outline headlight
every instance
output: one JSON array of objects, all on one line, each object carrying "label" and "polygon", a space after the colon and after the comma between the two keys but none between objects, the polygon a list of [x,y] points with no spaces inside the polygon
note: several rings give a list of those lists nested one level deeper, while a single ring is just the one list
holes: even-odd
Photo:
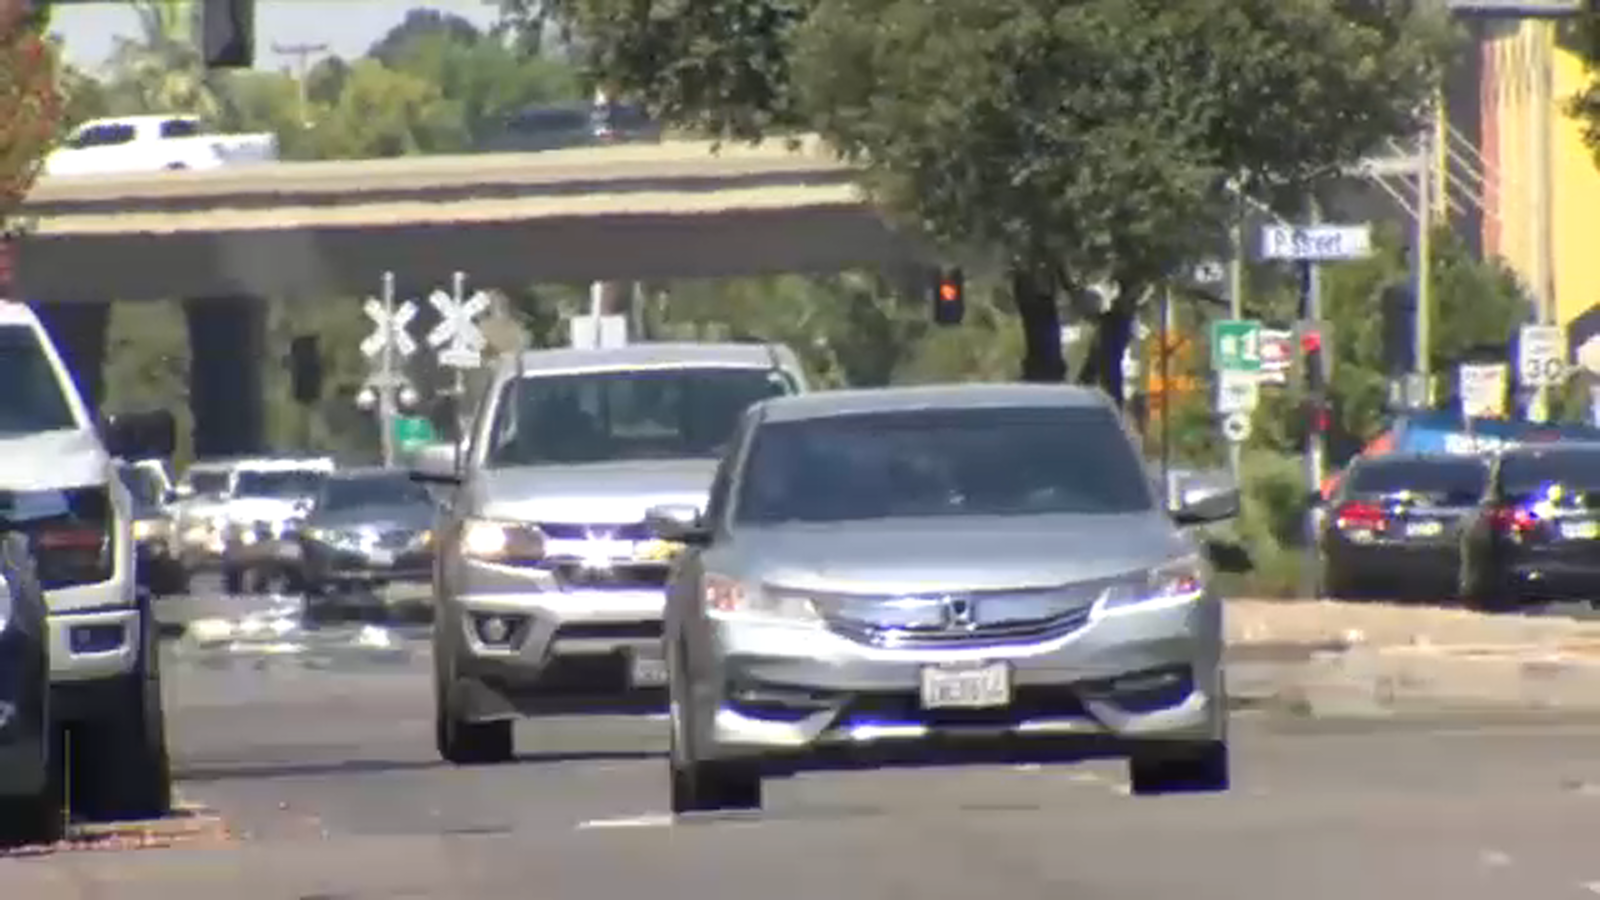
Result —
[{"label": "headlight", "polygon": [[1208,574],[1207,565],[1198,557],[1184,557],[1152,568],[1147,572],[1118,582],[1107,589],[1100,600],[1102,610],[1152,605],[1177,605],[1198,599],[1204,592]]},{"label": "headlight", "polygon": [[149,520],[137,520],[132,523],[132,533],[134,540],[141,541],[149,539],[156,536],[158,532],[157,526],[157,522]]},{"label": "headlight", "polygon": [[747,585],[726,576],[707,574],[704,583],[704,602],[709,614],[717,618],[758,618],[791,624],[818,625],[822,620],[815,602],[805,594],[767,587]]},{"label": "headlight", "polygon": [[424,547],[431,546],[433,542],[434,536],[432,530],[425,530],[419,533],[415,539],[416,544]]},{"label": "headlight", "polygon": [[469,519],[464,522],[461,537],[461,552],[467,557],[493,561],[535,561],[543,558],[545,551],[545,535],[535,526],[523,523],[483,519]]}]

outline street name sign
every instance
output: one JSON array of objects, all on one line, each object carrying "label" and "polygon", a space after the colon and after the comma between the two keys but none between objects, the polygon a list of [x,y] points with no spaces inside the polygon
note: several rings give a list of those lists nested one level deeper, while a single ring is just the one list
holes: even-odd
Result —
[{"label": "street name sign", "polygon": [[1262,255],[1268,259],[1291,260],[1309,262],[1337,261],[1365,258],[1372,254],[1371,227],[1367,224],[1354,225],[1265,225],[1262,232]]}]

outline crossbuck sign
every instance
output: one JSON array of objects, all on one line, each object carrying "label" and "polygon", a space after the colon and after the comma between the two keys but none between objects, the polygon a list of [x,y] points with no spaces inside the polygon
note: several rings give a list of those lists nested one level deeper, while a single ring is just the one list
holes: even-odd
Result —
[{"label": "crossbuck sign", "polygon": [[374,331],[360,343],[360,351],[369,358],[377,357],[387,346],[402,358],[411,355],[416,349],[416,343],[407,331],[407,327],[418,311],[414,303],[407,301],[394,308],[392,312],[376,299],[370,297],[363,306],[365,313],[374,323]]},{"label": "crossbuck sign", "polygon": [[429,302],[440,314],[441,320],[426,337],[431,347],[442,348],[438,357],[441,365],[457,368],[475,368],[480,365],[486,341],[475,320],[477,316],[488,310],[490,302],[486,294],[480,291],[461,299],[458,289],[457,297],[440,290],[429,295]]}]

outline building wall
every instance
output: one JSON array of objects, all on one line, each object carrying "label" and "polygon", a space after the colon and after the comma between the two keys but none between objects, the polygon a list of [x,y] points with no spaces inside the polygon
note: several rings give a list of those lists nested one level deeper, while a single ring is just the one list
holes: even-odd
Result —
[{"label": "building wall", "polygon": [[[1480,147],[1488,177],[1483,192],[1482,244],[1486,254],[1499,254],[1516,271],[1536,298],[1540,292],[1542,243],[1538,227],[1537,168],[1532,165],[1537,129],[1548,124],[1550,167],[1548,258],[1556,319],[1565,324],[1600,301],[1600,257],[1590,236],[1600,232],[1600,170],[1590,149],[1583,142],[1580,123],[1565,113],[1566,100],[1583,88],[1588,78],[1580,59],[1554,45],[1554,30],[1546,23],[1526,21],[1487,23],[1479,47],[1481,70]],[[1532,78],[1532,70],[1548,58],[1553,76],[1547,98]],[[1547,115],[1537,115],[1543,105]]]}]

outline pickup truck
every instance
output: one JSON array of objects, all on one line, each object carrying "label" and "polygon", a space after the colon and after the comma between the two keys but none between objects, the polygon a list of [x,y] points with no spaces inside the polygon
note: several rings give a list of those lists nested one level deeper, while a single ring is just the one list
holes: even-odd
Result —
[{"label": "pickup truck", "polygon": [[277,135],[269,133],[243,134],[209,134],[198,117],[187,115],[142,115],[88,120],[72,131],[61,147],[46,156],[43,171],[46,176],[78,175],[191,169],[198,170],[277,161],[279,152]]}]

